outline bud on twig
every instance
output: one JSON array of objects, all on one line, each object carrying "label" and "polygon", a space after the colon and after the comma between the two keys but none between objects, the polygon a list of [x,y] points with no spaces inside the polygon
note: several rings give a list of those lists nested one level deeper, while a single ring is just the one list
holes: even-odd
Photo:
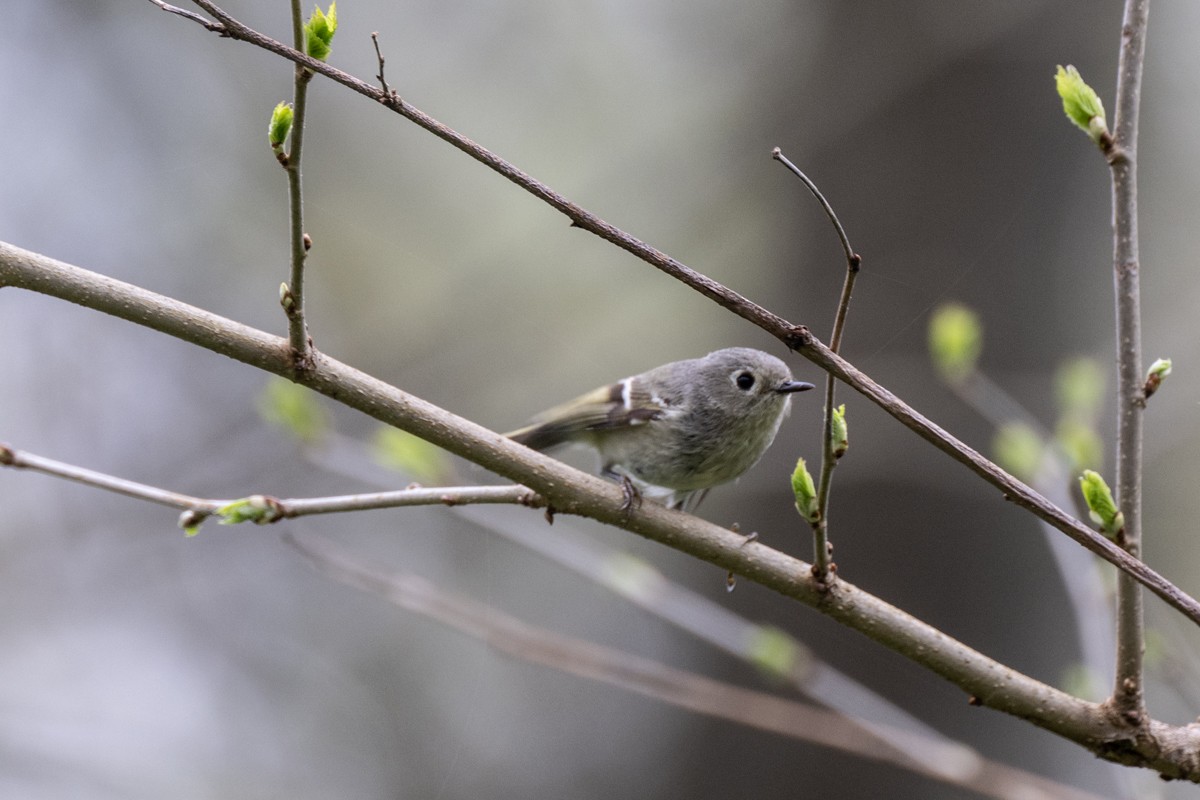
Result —
[{"label": "bud on twig", "polygon": [[290,133],[294,118],[294,111],[291,105],[285,102],[280,102],[274,109],[272,113],[268,131],[269,143],[277,158],[284,158],[283,145]]},{"label": "bud on twig", "polygon": [[326,61],[331,51],[331,43],[337,28],[336,2],[332,2],[328,12],[322,12],[319,6],[315,8],[314,12],[304,27],[306,42],[306,53],[318,61]]},{"label": "bud on twig", "polygon": [[1118,509],[1108,486],[1100,474],[1090,470],[1085,470],[1080,479],[1082,493],[1089,510],[1089,516],[1109,538],[1113,538],[1124,526],[1123,514]]},{"label": "bud on twig", "polygon": [[202,523],[210,514],[194,509],[187,509],[180,514],[178,521],[178,525],[185,533],[188,538],[197,535]]},{"label": "bud on twig", "polygon": [[1069,65],[1064,69],[1060,64],[1055,75],[1057,91],[1062,99],[1064,112],[1073,123],[1087,133],[1094,143],[1103,147],[1106,141],[1111,143],[1102,102],[1094,90],[1084,82],[1081,76],[1074,66]]},{"label": "bud on twig", "polygon": [[817,506],[817,495],[812,476],[807,469],[805,459],[799,458],[791,478],[791,482],[797,510],[803,518],[811,524],[816,524],[819,520],[819,510]]},{"label": "bud on twig", "polygon": [[215,513],[220,517],[219,524],[226,525],[238,524],[244,522],[253,522],[260,525],[272,523],[283,517],[283,509],[278,500],[262,495],[253,495],[246,498],[236,500],[217,509]]},{"label": "bud on twig", "polygon": [[834,458],[840,459],[848,450],[848,433],[845,403],[833,410],[831,432],[831,447]]},{"label": "bud on twig", "polygon": [[1166,359],[1158,358],[1151,366],[1148,371],[1144,386],[1144,397],[1148,398],[1154,394],[1161,385],[1164,379],[1171,374],[1172,368],[1172,363],[1171,359]]}]

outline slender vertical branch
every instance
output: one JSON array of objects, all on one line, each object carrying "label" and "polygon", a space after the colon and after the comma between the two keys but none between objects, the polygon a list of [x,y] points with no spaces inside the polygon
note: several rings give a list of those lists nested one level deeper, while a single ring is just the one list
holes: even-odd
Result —
[{"label": "slender vertical branch", "polygon": [[[1117,472],[1118,502],[1126,523],[1118,542],[1131,556],[1139,557],[1141,546],[1141,490],[1144,393],[1141,354],[1136,162],[1139,107],[1149,0],[1127,0],[1124,13],[1115,109],[1114,147],[1110,153],[1114,235],[1114,267],[1118,377],[1118,435]],[[1137,582],[1122,572],[1118,577],[1117,660],[1113,704],[1129,724],[1142,724],[1146,718],[1142,690],[1143,615],[1141,590]]]},{"label": "slender vertical branch", "polygon": [[[305,317],[304,290],[304,270],[308,246],[304,231],[302,194],[301,161],[306,111],[307,89],[313,73],[297,63],[294,70],[294,93],[293,100],[294,118],[291,134],[290,148],[283,163],[288,178],[291,260],[289,288],[290,298],[284,306],[289,322],[289,341],[297,367],[302,369],[312,366],[311,343],[309,339]],[[291,0],[293,39],[294,49],[305,52],[305,37],[300,0]]]},{"label": "slender vertical branch", "polygon": [[[833,438],[833,426],[835,379],[832,373],[827,373],[823,425],[823,459],[817,494],[818,518],[813,524],[814,538],[813,574],[823,580],[829,575],[831,564],[831,550],[828,540],[828,510],[833,471],[838,459]],[[775,147],[771,155],[783,164],[801,180],[819,202],[835,228],[847,258],[847,270],[835,317],[829,349],[836,354],[839,350],[854,284],[861,265],[861,257],[853,250],[843,227],[831,206],[813,182]]]}]

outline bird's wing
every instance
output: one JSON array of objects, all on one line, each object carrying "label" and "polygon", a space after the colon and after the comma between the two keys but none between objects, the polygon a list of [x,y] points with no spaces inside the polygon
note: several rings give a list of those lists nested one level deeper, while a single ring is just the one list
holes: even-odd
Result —
[{"label": "bird's wing", "polygon": [[634,379],[625,379],[609,386],[602,387],[547,411],[534,418],[529,425],[505,435],[534,449],[546,449],[565,442],[585,432],[621,429],[646,423],[661,416],[669,405],[657,396],[640,389]]}]

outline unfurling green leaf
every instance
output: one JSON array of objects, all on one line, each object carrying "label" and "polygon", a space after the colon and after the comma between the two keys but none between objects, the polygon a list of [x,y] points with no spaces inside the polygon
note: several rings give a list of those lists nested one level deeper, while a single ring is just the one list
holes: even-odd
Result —
[{"label": "unfurling green leaf", "polygon": [[269,142],[272,149],[277,155],[281,153],[282,147],[290,132],[294,118],[294,112],[292,106],[285,102],[280,102],[274,109],[272,113],[268,132]]},{"label": "unfurling green leaf", "polygon": [[332,2],[328,12],[322,12],[319,6],[315,8],[314,13],[304,27],[306,40],[306,52],[312,57],[321,61],[327,60],[331,50],[331,45],[337,26],[336,2]]},{"label": "unfurling green leaf", "polygon": [[797,510],[804,519],[813,524],[819,521],[819,512],[815,486],[811,475],[807,469],[804,458],[799,458],[795,469],[791,477],[791,482]]},{"label": "unfurling green leaf", "polygon": [[1062,99],[1064,112],[1070,120],[1088,134],[1094,143],[1101,144],[1108,136],[1108,132],[1103,105],[1095,91],[1083,81],[1081,76],[1074,66],[1063,67],[1058,65],[1055,78],[1057,90]]},{"label": "unfurling green leaf", "polygon": [[845,404],[833,409],[831,432],[831,446],[834,457],[840,459],[848,450],[848,433]]},{"label": "unfurling green leaf", "polygon": [[1085,470],[1080,479],[1081,489],[1092,520],[1101,527],[1101,531],[1111,538],[1124,527],[1123,514],[1118,509],[1108,486],[1099,474],[1091,470]]},{"label": "unfurling green leaf", "polygon": [[283,509],[277,500],[261,495],[252,496],[233,501],[217,509],[214,513],[220,517],[219,524],[226,525],[239,524],[245,522],[252,522],[256,524],[266,524],[274,522],[283,517]]},{"label": "unfurling green leaf", "polygon": [[944,380],[950,383],[961,383],[973,372],[982,349],[982,327],[975,312],[965,306],[955,303],[949,303],[936,310],[931,318],[928,333],[930,352],[936,368]]}]

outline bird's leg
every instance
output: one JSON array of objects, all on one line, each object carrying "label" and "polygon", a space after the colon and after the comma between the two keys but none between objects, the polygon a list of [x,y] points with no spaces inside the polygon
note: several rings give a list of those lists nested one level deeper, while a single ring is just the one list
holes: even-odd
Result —
[{"label": "bird's leg", "polygon": [[601,476],[620,484],[622,489],[623,501],[620,508],[622,512],[627,512],[636,506],[640,504],[642,498],[640,492],[628,475],[615,470],[611,464],[605,464],[601,469]]},{"label": "bird's leg", "polygon": [[628,476],[622,475],[620,480],[622,489],[623,499],[621,510],[624,512],[628,512],[636,506],[640,506],[642,497],[640,492]]}]

